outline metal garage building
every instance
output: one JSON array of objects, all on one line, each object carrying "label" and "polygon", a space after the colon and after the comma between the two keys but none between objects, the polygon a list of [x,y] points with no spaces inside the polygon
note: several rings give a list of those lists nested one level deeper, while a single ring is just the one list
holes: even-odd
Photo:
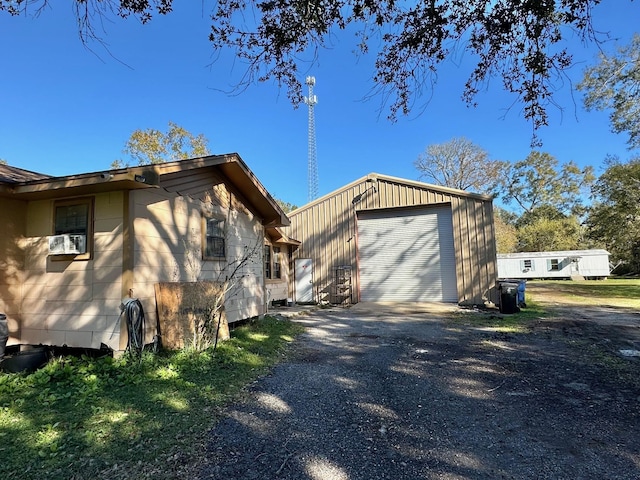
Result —
[{"label": "metal garage building", "polygon": [[364,301],[454,302],[469,305],[496,301],[495,283],[497,276],[492,197],[378,174],[371,173],[288,214],[291,221],[288,233],[302,242],[294,257],[297,275],[294,288],[296,300],[313,298],[316,302],[346,303]]}]

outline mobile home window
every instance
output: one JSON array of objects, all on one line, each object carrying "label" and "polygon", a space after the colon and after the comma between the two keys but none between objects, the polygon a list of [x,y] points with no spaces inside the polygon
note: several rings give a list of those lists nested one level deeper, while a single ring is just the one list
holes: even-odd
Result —
[{"label": "mobile home window", "polygon": [[552,271],[556,271],[560,270],[559,266],[559,262],[558,259],[550,259],[549,262],[549,270]]},{"label": "mobile home window", "polygon": [[213,218],[205,218],[205,240],[204,259],[224,259],[226,251],[225,249],[224,220]]}]

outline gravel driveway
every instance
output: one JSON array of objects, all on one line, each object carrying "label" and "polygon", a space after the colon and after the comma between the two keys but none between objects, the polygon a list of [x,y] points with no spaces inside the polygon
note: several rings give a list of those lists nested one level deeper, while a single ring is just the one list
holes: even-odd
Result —
[{"label": "gravel driveway", "polygon": [[[440,311],[395,311],[354,306],[350,309],[319,310],[297,319],[309,328],[296,342],[292,356],[251,387],[244,401],[227,408],[211,433],[206,458],[196,477],[203,479],[310,479],[314,480],[399,479],[640,479],[640,382],[619,373],[629,368],[614,362],[592,362],[585,349],[576,347],[561,326],[533,329],[528,333],[510,334],[473,326],[473,322],[453,322]],[[618,361],[634,362],[636,375],[640,364],[635,358]]]}]

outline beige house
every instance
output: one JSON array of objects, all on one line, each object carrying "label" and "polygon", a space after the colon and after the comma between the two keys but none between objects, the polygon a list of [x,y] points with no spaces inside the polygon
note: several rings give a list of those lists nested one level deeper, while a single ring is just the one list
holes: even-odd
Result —
[{"label": "beige house", "polygon": [[454,302],[465,305],[479,305],[497,302],[496,284],[497,276],[495,238],[492,197],[379,174],[372,173],[289,213],[291,225],[284,230],[302,243],[294,254],[295,270],[294,294],[296,301],[342,303],[366,301]]},{"label": "beige house", "polygon": [[[0,311],[8,316],[10,331],[9,344],[45,344],[97,348],[104,345],[116,350],[126,347],[126,326],[119,320],[121,300],[128,297],[138,298],[145,309],[149,338],[155,330],[158,319],[154,288],[160,282],[193,282],[197,280],[215,280],[239,259],[246,257],[237,286],[224,305],[229,323],[265,314],[267,299],[267,286],[264,273],[264,244],[277,245],[282,238],[276,233],[266,237],[266,232],[289,224],[286,215],[237,154],[228,154],[139,167],[60,177],[50,177],[4,165],[0,166],[0,218],[4,232],[0,239]],[[288,265],[281,268],[283,282],[288,282]],[[285,258],[284,248],[276,259]]]}]

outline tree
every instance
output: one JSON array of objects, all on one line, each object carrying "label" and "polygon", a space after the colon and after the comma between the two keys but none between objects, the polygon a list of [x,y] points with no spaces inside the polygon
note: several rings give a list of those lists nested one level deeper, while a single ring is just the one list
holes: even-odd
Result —
[{"label": "tree", "polygon": [[288,213],[298,208],[296,205],[289,202],[284,201],[280,199],[276,198],[276,202],[285,213]]},{"label": "tree", "polygon": [[[127,141],[123,152],[139,165],[156,164],[183,159],[209,155],[207,138],[202,134],[195,136],[175,123],[169,121],[167,134],[155,129],[135,130]],[[119,168],[130,165],[122,160],[117,160],[112,163],[112,168]]]},{"label": "tree", "polygon": [[[422,92],[435,84],[439,65],[449,58],[472,57],[473,66],[465,85],[462,98],[473,105],[476,93],[487,84],[490,76],[500,77],[504,88],[524,103],[524,116],[533,122],[534,128],[548,124],[547,107],[553,104],[554,81],[563,82],[563,71],[572,65],[572,57],[563,44],[566,35],[588,41],[597,40],[592,25],[592,9],[602,0],[447,0],[420,2],[353,0],[327,0],[322,2],[303,0],[244,1],[221,0],[214,3],[211,15],[212,24],[209,39],[215,51],[231,48],[246,65],[247,70],[240,88],[256,81],[274,80],[287,87],[288,95],[297,106],[302,100],[301,70],[307,70],[307,53],[315,60],[318,50],[332,47],[338,30],[356,32],[359,53],[366,54],[370,49],[377,49],[373,78],[375,91],[382,94],[383,102],[389,102],[389,117],[394,120],[398,113],[408,114]],[[98,38],[93,21],[101,28],[110,18],[136,16],[145,24],[156,14],[164,15],[172,11],[173,0],[75,0],[74,5],[81,39],[85,42]],[[34,11],[48,0],[0,0],[0,9],[14,15]]]},{"label": "tree", "polygon": [[549,204],[545,204],[523,213],[515,222],[517,233],[517,251],[525,252],[538,251],[571,250],[589,248],[584,233],[584,229],[577,215],[563,213],[559,208]]},{"label": "tree", "polygon": [[577,88],[585,92],[584,102],[587,110],[611,110],[610,119],[613,132],[618,133],[627,132],[629,136],[628,143],[630,148],[640,148],[640,34],[635,34],[630,45],[620,48],[616,54],[608,55],[601,53],[599,57],[599,63],[585,70],[584,78]]},{"label": "tree", "polygon": [[420,177],[438,185],[465,190],[469,190],[477,192],[492,193],[500,181],[502,170],[506,169],[505,162],[490,160],[487,152],[467,139],[460,137],[441,144],[435,144],[428,146],[424,152],[420,154],[413,164],[420,173]]},{"label": "tree", "polygon": [[494,207],[494,222],[497,253],[509,253],[516,252],[518,244],[517,230],[514,223],[514,219],[515,215],[510,212],[499,207]]},{"label": "tree", "polygon": [[533,151],[526,159],[515,163],[505,175],[505,181],[501,191],[503,201],[507,204],[513,201],[527,214],[542,206],[550,206],[566,215],[571,214],[580,215],[584,213],[583,204],[583,194],[594,181],[593,167],[589,166],[581,169],[573,162],[560,165],[556,158],[545,152]]},{"label": "tree", "polygon": [[633,272],[640,272],[640,157],[633,158],[626,163],[621,162],[618,158],[613,157],[607,160],[608,167],[595,183],[592,188],[594,203],[588,214],[587,221],[588,234],[591,239],[604,243],[605,247],[612,255],[612,260],[616,261],[620,260],[628,264]]},{"label": "tree", "polygon": [[524,252],[536,252],[566,250],[574,250],[579,248],[578,242],[576,241],[579,237],[579,224],[575,221],[575,217],[569,217],[565,219],[552,220],[543,218],[538,220],[534,223],[526,225],[518,229],[518,235],[519,251]]}]

